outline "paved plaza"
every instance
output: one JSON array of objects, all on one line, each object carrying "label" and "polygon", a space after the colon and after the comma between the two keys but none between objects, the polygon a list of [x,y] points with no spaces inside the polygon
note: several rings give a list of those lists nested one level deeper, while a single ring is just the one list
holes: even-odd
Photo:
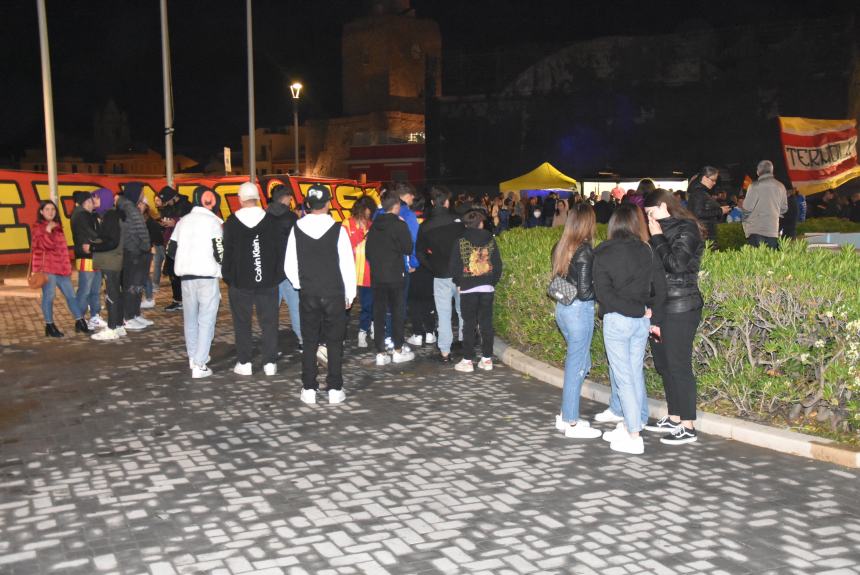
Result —
[{"label": "paved plaza", "polygon": [[[299,366],[286,310],[282,309],[280,374],[266,379],[256,358],[254,377],[234,376],[233,338],[226,298],[222,302],[209,379],[191,380],[184,351],[180,314],[148,313],[157,325],[116,342],[97,343],[75,334],[61,297],[54,305],[65,340],[46,340],[36,299],[0,299],[0,574],[290,574],[571,573],[609,575],[646,574],[860,574],[860,473],[708,436],[691,446],[668,448],[649,435],[643,457],[612,453],[605,442],[566,439],[553,429],[561,391],[500,366],[488,373],[462,374],[433,361],[430,349],[420,349],[415,363],[375,368],[372,353],[347,347],[344,404],[307,406],[299,402]],[[604,407],[586,401],[583,414],[590,416]]]}]

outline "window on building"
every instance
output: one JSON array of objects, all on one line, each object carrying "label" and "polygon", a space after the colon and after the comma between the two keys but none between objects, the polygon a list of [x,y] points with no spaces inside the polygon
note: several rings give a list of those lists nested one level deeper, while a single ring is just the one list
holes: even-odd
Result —
[{"label": "window on building", "polygon": [[423,143],[425,140],[425,132],[413,132],[408,135],[407,142],[418,143]]}]

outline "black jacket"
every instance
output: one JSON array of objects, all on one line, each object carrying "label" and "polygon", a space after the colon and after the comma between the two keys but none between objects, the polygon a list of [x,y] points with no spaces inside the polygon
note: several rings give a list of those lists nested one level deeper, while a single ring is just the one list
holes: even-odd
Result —
[{"label": "black jacket", "polygon": [[459,218],[451,214],[447,207],[434,207],[429,216],[420,226],[416,242],[416,255],[421,267],[425,268],[431,272],[435,278],[448,278],[450,273],[449,268],[452,249],[457,241],[463,234],[465,227]]},{"label": "black jacket", "polygon": [[[576,300],[590,301],[595,299],[594,293],[592,272],[593,270],[593,249],[590,243],[586,242],[578,247],[570,261],[566,277],[569,282],[576,286],[577,290]],[[553,260],[554,256],[556,247],[553,248]]]},{"label": "black jacket", "polygon": [[616,239],[603,242],[594,251],[593,276],[595,292],[599,305],[599,316],[603,317],[606,313],[618,313],[627,317],[636,318],[644,317],[647,307],[652,309],[651,324],[659,325],[662,318],[666,293],[666,281],[662,266],[649,245],[637,239]]},{"label": "black jacket", "polygon": [[90,253],[83,252],[83,244],[91,244],[98,236],[98,219],[97,215],[84,209],[79,205],[74,208],[70,219],[74,245],[74,252],[75,258],[84,259],[91,259],[92,255],[92,246]]},{"label": "black jacket", "polygon": [[222,277],[229,286],[245,289],[259,289],[275,287],[285,278],[284,265],[284,253],[280,245],[282,241],[278,220],[267,213],[254,227],[247,227],[234,212],[226,221],[223,228],[223,246]]},{"label": "black jacket", "polygon": [[614,205],[607,201],[601,200],[595,203],[594,210],[597,223],[603,224],[607,224],[614,210],[613,206]]},{"label": "black jacket", "polygon": [[404,257],[411,255],[413,244],[407,224],[394,213],[383,213],[375,218],[366,236],[365,253],[371,269],[371,285],[384,284],[403,284],[405,280],[405,262]]},{"label": "black jacket", "polygon": [[716,243],[717,239],[716,230],[716,226],[722,219],[723,213],[720,205],[712,197],[708,188],[703,184],[700,179],[693,184],[688,191],[687,196],[687,207],[705,227],[707,231],[707,239]]},{"label": "black jacket", "polygon": [[466,291],[482,285],[488,285],[495,286],[501,277],[502,271],[502,262],[499,250],[492,233],[483,229],[467,228],[457,241],[451,253],[450,272],[453,283],[459,287],[461,291]]},{"label": "black jacket", "polygon": [[282,242],[281,246],[280,259],[283,262],[285,258],[287,243],[293,227],[298,220],[298,216],[286,205],[280,202],[274,202],[269,204],[266,211],[271,217],[275,218],[281,233]]},{"label": "black jacket", "polygon": [[665,272],[667,292],[664,308],[666,313],[682,313],[703,308],[703,300],[698,287],[698,274],[704,249],[704,243],[696,223],[689,220],[670,218],[658,220],[664,233],[652,236],[650,242],[655,254],[660,261]]}]

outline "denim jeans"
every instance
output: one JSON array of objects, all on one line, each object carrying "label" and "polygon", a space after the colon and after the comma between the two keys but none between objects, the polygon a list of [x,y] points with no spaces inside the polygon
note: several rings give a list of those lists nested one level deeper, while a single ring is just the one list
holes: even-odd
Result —
[{"label": "denim jeans", "polygon": [[747,239],[748,244],[754,247],[758,247],[762,245],[778,251],[780,249],[779,245],[778,238],[765,236],[757,234],[751,234]]},{"label": "denim jeans", "polygon": [[580,415],[579,411],[581,390],[584,380],[591,367],[591,360],[590,349],[594,328],[594,300],[586,301],[576,300],[569,305],[556,304],[555,315],[557,324],[567,344],[562,395],[562,417],[565,422],[572,422],[578,420]]},{"label": "denim jeans", "polygon": [[440,351],[444,354],[450,354],[451,346],[453,342],[452,323],[452,311],[451,300],[454,299],[458,318],[459,332],[459,339],[462,339],[463,329],[463,321],[460,304],[460,297],[456,286],[453,282],[451,278],[434,278],[434,297],[437,314],[438,324],[438,346]]},{"label": "denim jeans", "polygon": [[617,313],[607,313],[603,320],[603,334],[610,370],[614,378],[623,418],[628,432],[633,433],[641,431],[648,418],[643,418],[643,407],[647,410],[647,396],[645,390],[644,367],[644,359],[650,323],[647,318],[630,318]]},{"label": "denim jeans", "polygon": [[81,319],[82,315],[79,310],[71,280],[71,276],[63,276],[54,274],[46,273],[47,281],[42,287],[42,300],[41,305],[45,323],[53,323],[53,301],[58,287],[65,298],[70,311],[74,319]]},{"label": "denim jeans", "polygon": [[299,300],[299,291],[294,288],[288,279],[284,279],[279,285],[279,307],[282,300],[287,302],[292,330],[301,344],[303,340],[300,321]]},{"label": "denim jeans", "polygon": [[150,252],[144,255],[145,274],[144,279],[144,296],[148,301],[153,299],[153,286],[150,270],[153,258],[153,254]]},{"label": "denim jeans", "polygon": [[[618,393],[618,386],[612,371],[610,368],[609,372],[610,388],[610,398],[609,409],[615,416],[621,416],[623,412],[620,399]],[[647,392],[643,385],[642,392],[642,409],[640,417],[642,422],[647,422],[649,415],[647,395]]]},{"label": "denim jeans", "polygon": [[157,291],[160,285],[161,276],[165,258],[165,246],[161,245],[152,246],[154,250],[153,257],[153,264],[150,281],[153,289]]},{"label": "denim jeans", "polygon": [[76,301],[78,309],[84,318],[88,309],[91,317],[99,314],[101,309],[100,295],[102,280],[102,271],[78,271],[78,286],[76,294]]},{"label": "denim jeans", "polygon": [[206,365],[215,331],[215,325],[221,297],[219,278],[201,278],[199,279],[190,279],[182,281],[184,331],[188,356],[193,361],[195,365],[202,366]]},{"label": "denim jeans", "polygon": [[369,332],[372,323],[374,302],[372,287],[366,286],[358,286],[358,293],[360,305],[359,324],[359,330]]}]

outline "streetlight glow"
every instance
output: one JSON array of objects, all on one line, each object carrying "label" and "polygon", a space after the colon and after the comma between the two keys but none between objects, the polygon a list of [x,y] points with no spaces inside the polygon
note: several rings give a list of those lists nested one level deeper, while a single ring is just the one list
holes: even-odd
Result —
[{"label": "streetlight glow", "polygon": [[302,90],[303,86],[300,82],[294,82],[290,87],[291,93],[293,99],[299,99],[301,90]]}]

